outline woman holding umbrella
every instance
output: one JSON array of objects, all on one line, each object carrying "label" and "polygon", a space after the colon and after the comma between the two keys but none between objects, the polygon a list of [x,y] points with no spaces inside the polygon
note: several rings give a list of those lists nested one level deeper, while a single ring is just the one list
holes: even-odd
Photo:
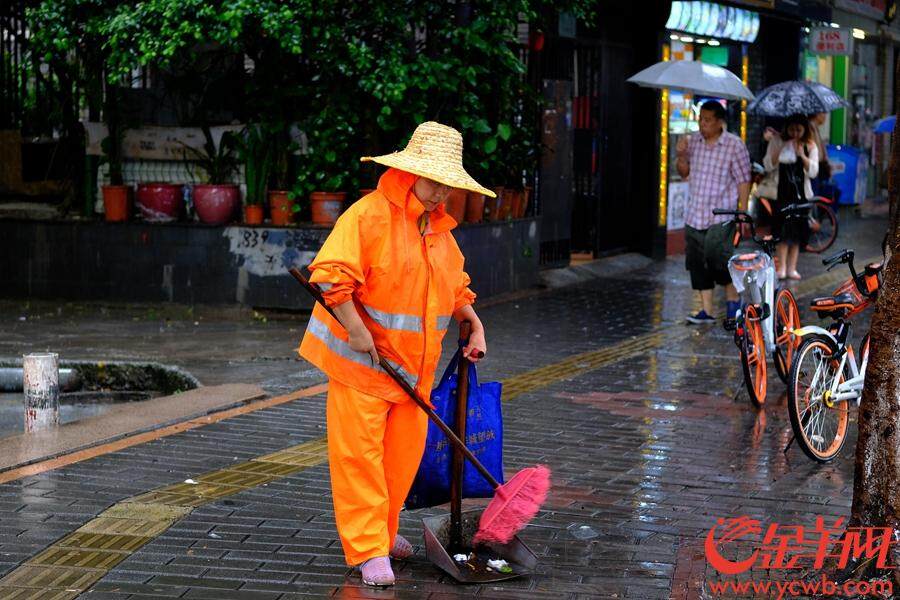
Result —
[{"label": "woman holding umbrella", "polygon": [[813,138],[809,121],[805,115],[792,115],[786,122],[780,136],[774,137],[770,140],[764,162],[764,166],[768,172],[776,172],[777,192],[776,210],[772,216],[772,230],[774,235],[779,235],[782,241],[777,245],[778,269],[778,279],[788,278],[798,280],[802,277],[797,270],[797,265],[800,247],[805,246],[809,239],[809,224],[807,219],[784,215],[781,211],[788,206],[805,203],[813,196],[811,182],[819,173],[819,156],[818,147]]},{"label": "woman holding umbrella", "polygon": [[816,115],[817,122],[826,113],[851,105],[833,90],[817,82],[801,81],[786,81],[768,87],[759,92],[747,109],[750,114],[788,119],[780,137],[776,136],[770,140],[765,162],[766,170],[778,172],[778,209],[773,216],[773,233],[781,233],[784,241],[778,248],[779,265],[778,270],[779,278],[801,279],[796,267],[800,247],[809,237],[809,225],[806,219],[792,218],[785,219],[780,210],[789,204],[801,203],[813,197],[811,182],[819,173],[819,161],[827,159],[820,154],[809,119],[804,115]]}]

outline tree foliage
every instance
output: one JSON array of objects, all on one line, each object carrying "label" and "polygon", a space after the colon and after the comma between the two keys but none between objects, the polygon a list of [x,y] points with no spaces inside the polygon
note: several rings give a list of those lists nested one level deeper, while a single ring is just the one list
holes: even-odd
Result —
[{"label": "tree foliage", "polygon": [[79,54],[102,58],[103,66],[115,77],[126,78],[138,64],[175,74],[212,52],[227,53],[243,63],[245,55],[254,67],[243,71],[241,101],[235,112],[240,120],[279,122],[285,128],[294,122],[307,134],[309,150],[299,165],[298,191],[344,188],[353,191],[361,174],[358,156],[397,150],[418,123],[431,118],[455,126],[464,133],[467,166],[473,174],[495,184],[511,184],[536,159],[536,90],[527,84],[517,36],[517,23],[527,21],[540,28],[543,19],[554,20],[557,12],[565,9],[590,20],[594,4],[585,0],[558,2],[535,0],[482,0],[470,2],[376,0],[365,2],[325,0],[45,0],[29,13],[35,35],[44,51],[59,58]]}]

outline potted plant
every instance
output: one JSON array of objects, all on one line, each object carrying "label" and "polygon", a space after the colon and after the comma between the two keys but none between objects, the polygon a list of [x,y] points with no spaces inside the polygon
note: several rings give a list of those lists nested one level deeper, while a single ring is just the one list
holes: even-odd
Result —
[{"label": "potted plant", "polygon": [[244,201],[244,223],[251,225],[257,225],[262,224],[264,215],[264,203],[269,174],[273,165],[273,146],[270,141],[261,124],[247,126],[235,140],[238,154],[243,162],[246,187],[246,195]]},{"label": "potted plant", "polygon": [[118,88],[108,82],[104,108],[104,113],[108,134],[102,145],[109,168],[108,172],[110,183],[102,186],[102,193],[104,208],[105,220],[111,222],[126,221],[129,215],[130,195],[131,187],[123,184],[123,151],[125,128],[119,97]]},{"label": "potted plant", "polygon": [[290,225],[294,220],[294,216],[296,203],[288,184],[290,180],[291,164],[291,156],[295,147],[288,136],[286,127],[280,127],[277,132],[272,132],[271,139],[272,166],[269,178],[268,202],[273,225]]},{"label": "potted plant", "polygon": [[532,190],[529,186],[525,186],[526,174],[534,168],[538,154],[538,148],[534,138],[533,128],[521,124],[509,131],[505,155],[508,159],[507,164],[506,179],[507,185],[504,191],[510,195],[508,218],[522,218],[525,214]]},{"label": "potted plant", "polygon": [[232,218],[240,201],[240,191],[238,185],[229,182],[238,166],[238,160],[234,151],[237,144],[234,132],[223,132],[220,142],[216,145],[209,127],[204,125],[202,129],[205,139],[202,152],[185,144],[185,160],[195,164],[206,173],[207,183],[193,185],[193,204],[201,222],[212,225],[219,225],[229,222]]},{"label": "potted plant", "polygon": [[343,191],[337,191],[343,189],[346,183],[347,173],[340,172],[327,178],[321,190],[310,193],[311,215],[313,224],[333,225],[342,212],[347,193]]},{"label": "potted plant", "polygon": [[[311,219],[314,224],[333,225],[343,210],[348,189],[358,189],[357,180],[359,169],[348,165],[343,157],[352,155],[351,144],[358,136],[354,127],[346,112],[347,106],[343,105],[341,99],[336,98],[327,108],[302,125],[307,134],[309,151],[299,166],[294,193],[294,199],[304,197],[302,194],[308,193],[311,207]],[[302,208],[299,204],[294,207],[294,212],[299,212]]]}]

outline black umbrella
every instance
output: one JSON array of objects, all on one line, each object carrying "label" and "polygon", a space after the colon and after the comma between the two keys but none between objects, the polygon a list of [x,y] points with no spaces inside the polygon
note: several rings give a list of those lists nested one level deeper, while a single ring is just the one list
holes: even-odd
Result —
[{"label": "black umbrella", "polygon": [[754,100],[749,104],[747,109],[749,113],[758,115],[774,117],[786,117],[797,114],[809,115],[831,111],[850,106],[850,104],[833,90],[817,82],[795,81],[787,81],[770,86],[759,92]]}]

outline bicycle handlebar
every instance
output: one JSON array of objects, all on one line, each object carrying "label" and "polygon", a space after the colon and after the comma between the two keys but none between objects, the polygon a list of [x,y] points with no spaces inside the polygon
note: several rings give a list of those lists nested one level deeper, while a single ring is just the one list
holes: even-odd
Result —
[{"label": "bicycle handlebar", "polygon": [[729,215],[733,217],[732,221],[739,225],[744,224],[749,225],[751,239],[770,254],[774,250],[774,246],[779,240],[773,236],[768,236],[764,238],[757,237],[755,226],[753,219],[748,212],[740,210],[736,210],[717,208],[712,209],[713,214],[718,216],[725,215]]},{"label": "bicycle handlebar", "polygon": [[874,298],[873,293],[869,292],[865,283],[864,278],[860,277],[855,268],[854,260],[855,256],[854,250],[850,249],[842,249],[833,255],[823,260],[823,265],[827,265],[827,270],[829,271],[839,264],[847,263],[852,279],[858,290],[864,297]]},{"label": "bicycle handlebar", "polygon": [[714,208],[712,211],[713,214],[718,216],[725,215],[730,215],[736,217],[745,217],[746,219],[750,219],[750,215],[745,211],[724,209],[720,208]]},{"label": "bicycle handlebar", "polygon": [[852,262],[854,255],[853,250],[843,249],[827,258],[823,259],[822,264],[830,268],[831,268],[838,264],[850,261]]}]

